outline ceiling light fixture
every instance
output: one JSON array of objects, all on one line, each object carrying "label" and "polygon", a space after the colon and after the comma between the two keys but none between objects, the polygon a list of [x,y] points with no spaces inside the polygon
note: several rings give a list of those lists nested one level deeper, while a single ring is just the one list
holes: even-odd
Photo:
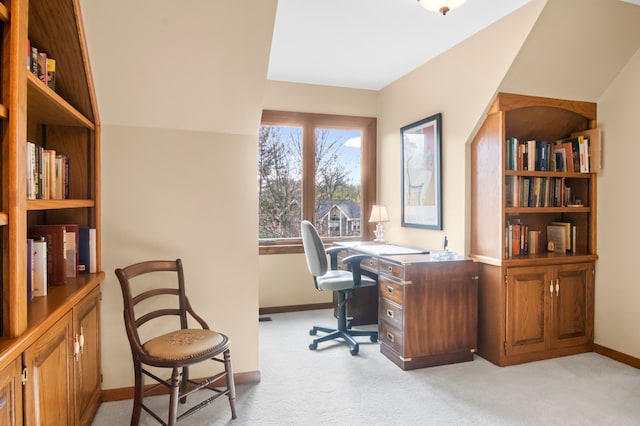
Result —
[{"label": "ceiling light fixture", "polygon": [[466,0],[417,0],[420,5],[427,10],[435,12],[439,12],[445,15],[450,11],[459,7],[464,4]]}]

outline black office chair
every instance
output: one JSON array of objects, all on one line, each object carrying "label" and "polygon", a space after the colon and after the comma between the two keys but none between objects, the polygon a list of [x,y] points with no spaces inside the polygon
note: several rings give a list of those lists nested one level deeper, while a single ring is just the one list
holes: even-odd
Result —
[{"label": "black office chair", "polygon": [[[227,395],[229,401],[232,418],[236,419],[235,388],[230,356],[230,342],[226,335],[210,329],[206,322],[194,312],[185,293],[184,277],[181,259],[142,262],[115,270],[120,283],[124,302],[124,320],[133,358],[135,374],[135,386],[131,426],[139,424],[142,409],[147,412],[161,424],[172,426],[180,419],[206,406],[219,397]],[[145,395],[151,394],[161,384],[170,392],[168,422],[163,420],[144,403]],[[195,381],[189,377],[189,366],[208,361],[222,364],[223,369],[215,368],[210,377]],[[202,389],[207,389],[214,394],[194,406],[177,416],[178,401],[185,403],[188,396]],[[148,337],[148,334],[155,332],[160,324],[155,321],[161,317],[167,325],[168,317],[176,318],[175,329],[169,333]],[[172,373],[170,379],[163,379],[145,368],[148,366],[170,369]],[[150,288],[148,284],[168,275],[173,272],[175,285],[170,285],[172,279]],[[145,376],[157,382],[155,386],[145,387]],[[133,285],[132,280],[145,275],[148,277]],[[189,327],[188,319],[194,319],[197,327]],[[139,333],[140,327],[147,338],[143,339]],[[169,300],[172,296],[177,298]]]},{"label": "black office chair", "polygon": [[[371,342],[376,342],[379,334],[375,331],[369,331],[352,329],[347,323],[346,310],[346,303],[353,293],[354,289],[361,287],[376,285],[376,279],[361,274],[360,263],[363,259],[371,257],[367,255],[355,255],[346,257],[342,261],[350,266],[351,271],[337,270],[337,253],[347,248],[341,247],[333,247],[326,250],[316,229],[309,221],[303,221],[301,225],[301,231],[305,254],[309,270],[314,279],[316,289],[320,291],[334,291],[338,293],[338,329],[315,326],[309,331],[310,335],[316,335],[319,330],[328,334],[316,339],[309,345],[309,349],[316,350],[318,343],[335,339],[342,338],[349,346],[351,355],[357,355],[359,351],[359,345],[353,336],[368,336]],[[327,254],[331,255],[331,269],[329,270],[327,259]]]}]

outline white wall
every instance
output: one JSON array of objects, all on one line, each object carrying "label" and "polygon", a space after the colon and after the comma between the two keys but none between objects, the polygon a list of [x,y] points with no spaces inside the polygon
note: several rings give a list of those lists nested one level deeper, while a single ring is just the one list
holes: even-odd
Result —
[{"label": "white wall", "polygon": [[[385,225],[385,237],[391,241],[425,249],[436,249],[440,247],[442,236],[447,234],[450,249],[464,255],[468,253],[468,224],[467,215],[468,181],[468,147],[476,127],[480,122],[498,87],[534,23],[546,1],[537,0],[526,5],[479,33],[381,90],[378,129],[378,146],[379,170],[378,181],[379,201],[388,207],[391,222]],[[401,227],[401,155],[399,128],[437,113],[442,113],[442,159],[443,231],[438,231]]]},{"label": "white wall", "polygon": [[637,122],[640,106],[640,49],[599,99],[598,105],[599,125],[603,128],[604,162],[598,181],[598,251],[600,256],[596,272],[596,287],[595,342],[601,345],[640,359],[640,340],[638,310],[640,299],[640,290],[638,274],[635,268],[637,260],[636,244],[640,239],[640,228],[637,224],[640,213],[640,202],[636,185],[640,180],[638,132]]},{"label": "white wall", "polygon": [[184,260],[188,294],[195,307],[210,324],[230,337],[234,373],[259,371],[257,327],[258,305],[257,201],[256,190],[257,139],[276,4],[276,0],[247,0],[240,2],[221,0],[190,0],[184,3],[160,0],[151,3],[116,0],[105,2],[82,0],[83,14],[102,124],[102,263],[107,276],[103,284],[102,315],[103,389],[133,386],[129,349],[122,320],[122,300],[113,269],[143,260],[180,257]]}]

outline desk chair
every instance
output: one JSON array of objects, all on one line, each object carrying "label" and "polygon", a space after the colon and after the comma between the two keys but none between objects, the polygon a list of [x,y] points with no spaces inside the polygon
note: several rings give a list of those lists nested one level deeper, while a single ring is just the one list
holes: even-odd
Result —
[{"label": "desk chair", "polygon": [[[134,404],[131,419],[131,426],[139,424],[142,408],[162,424],[172,426],[180,419],[208,405],[217,398],[224,395],[228,397],[231,409],[232,418],[236,418],[234,382],[230,359],[230,342],[224,334],[211,330],[205,321],[194,312],[186,296],[182,262],[178,259],[174,261],[147,261],[116,269],[115,273],[120,282],[124,304],[124,322],[132,353],[135,373],[135,385]],[[144,403],[145,394],[149,394],[161,385],[167,388],[170,394],[170,402],[168,420],[167,424]],[[224,370],[204,379],[196,381],[189,379],[189,366],[209,360],[224,364]],[[214,392],[211,397],[193,406],[181,415],[177,417],[177,402],[186,403],[187,396],[201,389],[207,389]],[[178,323],[173,331],[142,340],[140,330],[144,324],[143,333],[148,334],[160,327],[164,327]],[[147,370],[146,366],[171,369],[172,373],[170,379],[162,379]],[[145,390],[145,375],[158,383]],[[190,317],[199,324],[200,328],[189,328],[188,323]],[[217,381],[224,379],[226,387],[214,387]],[[145,275],[144,279],[135,280],[139,288],[132,285],[132,279]],[[171,276],[167,272],[177,274],[177,288]],[[150,282],[163,284],[149,289]],[[167,306],[167,299],[176,300]],[[135,295],[131,290],[134,286],[137,290]],[[171,316],[178,320],[170,321]]]},{"label": "desk chair", "polygon": [[[333,247],[325,250],[323,243],[315,227],[308,221],[303,221],[301,225],[301,232],[308,269],[313,277],[316,289],[320,291],[333,291],[338,293],[338,329],[315,326],[309,331],[310,335],[316,335],[319,330],[328,334],[316,339],[309,345],[309,349],[316,350],[318,343],[335,339],[342,338],[349,346],[351,355],[358,355],[359,345],[353,336],[368,336],[371,342],[377,342],[379,333],[372,331],[356,330],[347,325],[346,308],[346,303],[353,294],[354,289],[361,287],[376,285],[376,280],[360,273],[360,263],[363,259],[371,257],[367,255],[357,255],[346,257],[342,261],[350,266],[351,271],[337,270],[337,255],[339,251],[346,249],[342,247]],[[328,269],[327,254],[331,255],[331,270]]]}]

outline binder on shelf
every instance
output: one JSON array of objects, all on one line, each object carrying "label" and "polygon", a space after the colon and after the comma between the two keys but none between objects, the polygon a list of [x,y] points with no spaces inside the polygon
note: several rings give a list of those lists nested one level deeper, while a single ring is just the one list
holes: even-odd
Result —
[{"label": "binder on shelf", "polygon": [[86,226],[79,226],[78,252],[79,256],[78,267],[78,272],[81,274],[95,273],[95,230]]}]

